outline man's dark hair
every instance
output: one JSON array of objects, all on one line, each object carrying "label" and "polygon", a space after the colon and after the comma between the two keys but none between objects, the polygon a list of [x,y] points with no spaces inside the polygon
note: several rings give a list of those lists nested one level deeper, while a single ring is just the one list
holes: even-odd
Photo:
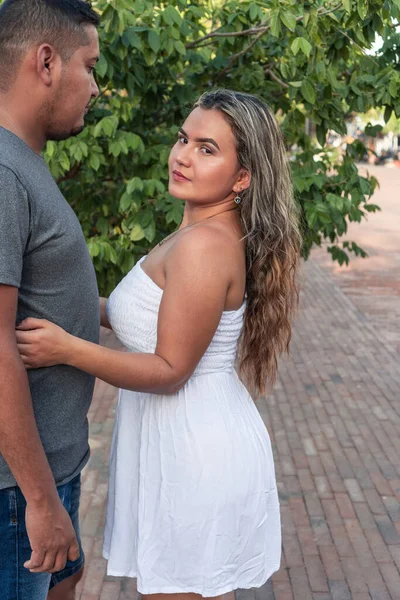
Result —
[{"label": "man's dark hair", "polygon": [[83,0],[6,0],[0,6],[0,91],[7,91],[12,82],[15,78],[21,62],[27,51],[32,46],[47,43],[55,47],[64,61],[68,60],[79,47],[89,44],[89,39],[84,27],[86,25],[99,26],[99,16],[91,7],[90,3]]}]

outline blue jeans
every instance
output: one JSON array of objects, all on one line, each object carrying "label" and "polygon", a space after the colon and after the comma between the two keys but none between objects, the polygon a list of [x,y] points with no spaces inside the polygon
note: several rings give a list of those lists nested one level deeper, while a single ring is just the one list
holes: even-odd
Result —
[{"label": "blue jeans", "polygon": [[80,557],[75,561],[68,561],[65,567],[62,571],[53,574],[45,573],[32,573],[23,566],[25,561],[29,560],[31,553],[30,545],[26,530],[25,521],[26,502],[19,488],[17,487],[0,490],[0,600],[46,600],[49,589],[82,569],[84,564],[84,558],[79,533],[79,506],[81,486],[80,474],[70,482],[57,488],[61,500],[70,517],[75,529],[80,548]]}]

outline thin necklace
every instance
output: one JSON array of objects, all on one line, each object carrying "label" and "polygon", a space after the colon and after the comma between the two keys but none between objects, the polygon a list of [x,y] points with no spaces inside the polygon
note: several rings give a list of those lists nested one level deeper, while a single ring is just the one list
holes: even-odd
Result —
[{"label": "thin necklace", "polygon": [[173,232],[165,238],[158,243],[158,246],[160,246],[170,239],[178,233],[189,227],[193,227],[207,220],[225,213],[230,212],[234,210],[237,210],[237,206],[233,208],[229,209],[213,215],[211,215],[195,223],[190,224]]}]

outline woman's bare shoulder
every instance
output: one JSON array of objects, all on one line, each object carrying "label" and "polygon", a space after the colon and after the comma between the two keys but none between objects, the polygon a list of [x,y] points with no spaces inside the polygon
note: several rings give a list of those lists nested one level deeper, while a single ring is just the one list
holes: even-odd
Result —
[{"label": "woman's bare shoulder", "polygon": [[180,263],[180,264],[188,262],[192,264],[205,263],[210,266],[213,262],[216,266],[224,264],[226,265],[227,261],[235,260],[238,255],[238,249],[239,239],[235,239],[231,232],[227,231],[223,228],[211,223],[204,223],[188,231],[177,240],[175,244],[171,247],[166,256],[167,262]]}]

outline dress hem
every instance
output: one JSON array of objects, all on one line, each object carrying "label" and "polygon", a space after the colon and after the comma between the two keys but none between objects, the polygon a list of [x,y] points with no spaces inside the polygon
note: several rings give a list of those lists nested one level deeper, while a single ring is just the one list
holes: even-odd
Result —
[{"label": "dress hem", "polygon": [[[144,586],[137,586],[137,589],[140,594],[150,595],[151,594],[169,594],[194,593],[206,598],[211,598],[234,591],[238,589],[246,589],[259,588],[265,584],[271,577],[274,573],[280,569],[280,563],[269,570],[267,576],[264,576],[259,583],[251,584],[239,581],[234,584],[228,584],[214,591],[207,590],[207,591],[194,587],[186,588],[162,586],[154,588],[147,588]],[[120,577],[137,578],[137,573],[128,570],[124,571],[119,571],[107,568],[107,575],[111,576]],[[106,553],[103,553],[104,558],[108,559]]]}]

